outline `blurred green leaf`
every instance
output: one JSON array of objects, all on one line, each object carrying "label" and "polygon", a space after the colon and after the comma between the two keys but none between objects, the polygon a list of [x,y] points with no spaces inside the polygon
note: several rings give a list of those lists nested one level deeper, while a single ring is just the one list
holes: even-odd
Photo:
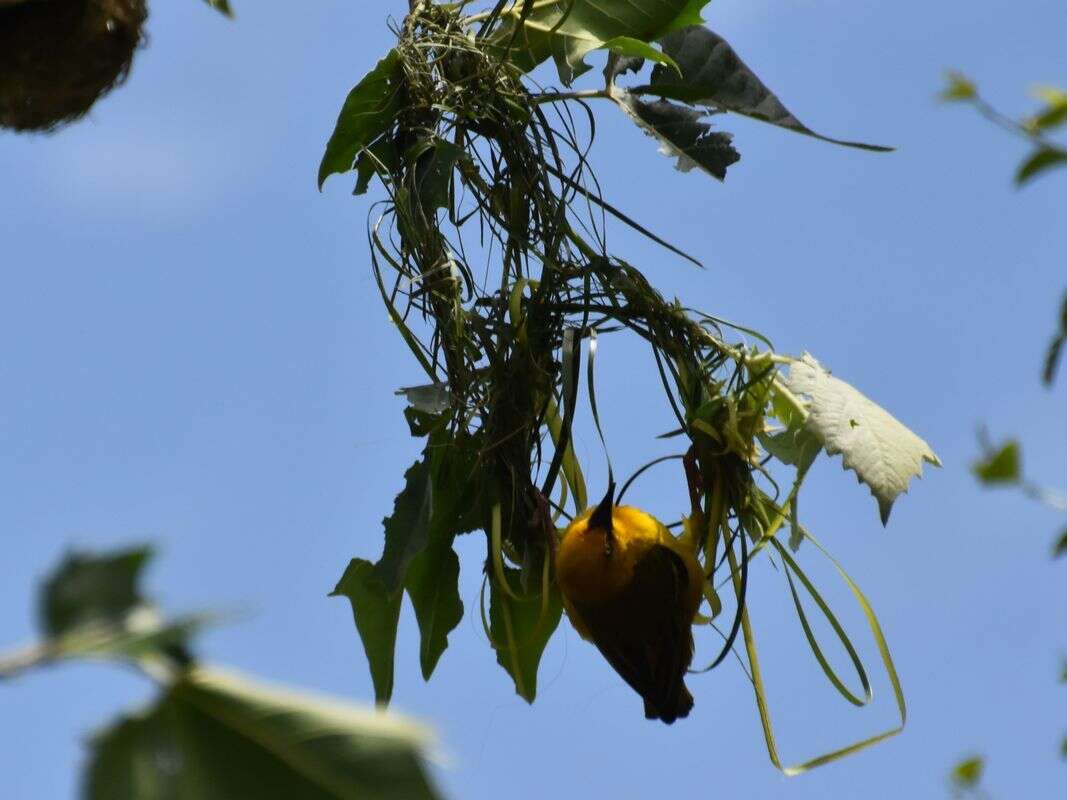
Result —
[{"label": "blurred green leaf", "polygon": [[1060,307],[1058,330],[1051,340],[1046,356],[1042,377],[1046,386],[1051,386],[1055,379],[1058,366],[1064,344],[1067,339],[1067,293],[1065,293]]},{"label": "blurred green leaf", "polygon": [[939,95],[940,99],[947,102],[969,101],[977,97],[976,85],[966,76],[962,73],[957,71],[949,71],[946,76],[947,85]]},{"label": "blurred green leaf", "polygon": [[983,483],[988,485],[997,484],[1010,484],[1018,482],[1021,476],[1020,459],[1020,449],[1017,441],[1012,440],[1003,445],[999,450],[987,453],[983,459],[974,463],[972,467],[972,473]]},{"label": "blurred green leaf", "polygon": [[1040,133],[1054,129],[1067,122],[1067,92],[1054,87],[1039,87],[1034,90],[1035,95],[1045,102],[1046,107],[1025,122],[1026,127],[1033,132]]},{"label": "blurred green leaf", "polygon": [[88,626],[48,642],[46,646],[51,652],[51,658],[102,657],[120,658],[134,660],[162,655],[183,665],[192,662],[186,648],[187,642],[194,634],[214,621],[214,615],[200,614],[180,617],[166,624],[157,615],[147,616],[124,629],[107,626]]},{"label": "blurred green leaf", "polygon": [[[546,599],[539,594],[511,597],[494,580],[490,580],[490,631],[498,662],[513,679],[516,693],[532,704],[536,696],[538,667],[543,652],[551,636],[559,624],[562,613],[562,603],[558,590],[554,584],[550,587]],[[504,567],[504,573],[509,586],[519,586],[521,577],[520,570]]]},{"label": "blurred green leaf", "polygon": [[984,770],[984,758],[975,756],[963,760],[956,764],[950,774],[950,780],[957,788],[968,789],[976,787],[980,781]]},{"label": "blurred green leaf", "polygon": [[1047,386],[1051,386],[1055,380],[1056,375],[1064,344],[1067,339],[1063,333],[1054,336],[1050,343],[1045,356],[1042,377],[1043,383]]},{"label": "blurred green leaf", "polygon": [[215,670],[196,669],[170,688],[157,703],[143,713],[127,716],[94,737],[84,785],[87,800],[232,800],[239,797],[260,800],[323,800],[367,798],[386,800],[434,800],[439,796],[431,784],[422,761],[431,737],[425,729],[403,719],[358,708],[332,698],[316,697],[254,683],[240,676]]},{"label": "blurred green leaf", "polygon": [[233,14],[230,4],[227,0],[204,0],[208,5],[217,10],[226,16],[232,18]]},{"label": "blurred green leaf", "polygon": [[330,596],[346,596],[350,601],[356,627],[361,639],[372,677],[376,701],[385,706],[391,698],[394,678],[394,658],[396,638],[402,595],[401,591],[389,591],[377,575],[374,565],[364,559],[353,559]]},{"label": "blurred green leaf", "polygon": [[1015,185],[1021,187],[1039,175],[1057,166],[1067,164],[1067,151],[1052,147],[1039,147],[1027,158],[1021,164],[1017,171],[1015,178]]},{"label": "blurred green leaf", "polygon": [[420,661],[424,679],[429,680],[437,663],[448,644],[447,636],[461,621],[464,611],[458,588],[460,565],[458,557],[448,543],[439,543],[426,548],[412,561],[407,572],[405,587],[413,605],[421,636]]},{"label": "blurred green leaf", "polygon": [[370,146],[382,134],[391,127],[400,107],[400,98],[403,75],[398,53],[394,48],[351,90],[345,101],[332,134],[328,141],[318,174],[318,185],[320,189],[329,175],[346,173],[352,169],[357,155],[362,149]]},{"label": "blurred green leaf", "polygon": [[[1065,528],[1054,543],[1052,554],[1054,558],[1060,557],[1067,553],[1067,528]],[[1065,678],[1067,678],[1067,671],[1065,671]]]},{"label": "blurred green leaf", "polygon": [[103,656],[133,659],[163,655],[184,664],[191,660],[186,650],[186,643],[193,633],[211,621],[211,615],[188,615],[169,622],[164,620],[154,605],[142,595],[139,585],[142,572],[152,555],[151,548],[142,546],[100,554],[71,552],[42,583],[39,599],[40,624],[46,640],[40,647],[40,661],[83,656]]},{"label": "blurred green leaf", "polygon": [[141,594],[139,584],[142,572],[152,555],[150,547],[142,546],[103,554],[79,552],[68,553],[62,562],[43,582],[39,598],[39,617],[44,634],[50,637],[58,637],[80,627],[103,624],[121,626],[129,615],[139,609],[153,607]]}]

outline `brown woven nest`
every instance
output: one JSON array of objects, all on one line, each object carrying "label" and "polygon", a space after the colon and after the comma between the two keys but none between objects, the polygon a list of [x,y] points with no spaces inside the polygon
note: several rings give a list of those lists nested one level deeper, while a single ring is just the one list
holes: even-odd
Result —
[{"label": "brown woven nest", "polygon": [[145,0],[0,0],[0,126],[20,131],[46,131],[83,116],[101,96],[126,79],[135,50],[142,39],[142,29],[147,16]]}]

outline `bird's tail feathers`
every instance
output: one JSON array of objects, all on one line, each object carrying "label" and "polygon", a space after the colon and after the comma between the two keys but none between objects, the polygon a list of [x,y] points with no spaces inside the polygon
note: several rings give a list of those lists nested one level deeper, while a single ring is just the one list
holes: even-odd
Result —
[{"label": "bird's tail feathers", "polygon": [[678,719],[687,717],[694,704],[693,697],[683,683],[679,687],[679,691],[671,693],[671,697],[658,706],[645,697],[644,702],[645,718],[650,719],[658,719],[669,725]]}]

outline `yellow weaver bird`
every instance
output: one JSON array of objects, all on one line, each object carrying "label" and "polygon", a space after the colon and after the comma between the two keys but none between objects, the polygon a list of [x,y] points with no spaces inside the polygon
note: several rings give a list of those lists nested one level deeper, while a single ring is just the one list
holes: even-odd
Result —
[{"label": "yellow weaver bird", "polygon": [[590,509],[573,520],[564,533],[555,556],[556,575],[568,617],[580,636],[592,642],[615,670],[644,700],[645,717],[669,723],[687,716],[694,702],[683,681],[693,656],[692,622],[702,597],[703,572],[693,552],[673,536],[657,519],[635,507],[614,505],[614,484],[610,484],[607,494],[596,508]]}]

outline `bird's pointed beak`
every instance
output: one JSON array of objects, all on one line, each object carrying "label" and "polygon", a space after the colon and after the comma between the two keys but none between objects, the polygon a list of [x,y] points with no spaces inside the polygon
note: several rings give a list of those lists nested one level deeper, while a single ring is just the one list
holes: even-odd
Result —
[{"label": "bird's pointed beak", "polygon": [[590,517],[588,522],[589,528],[605,529],[608,538],[611,539],[613,534],[613,515],[615,488],[615,484],[613,480],[609,482],[606,494],[599,504],[594,510]]}]

